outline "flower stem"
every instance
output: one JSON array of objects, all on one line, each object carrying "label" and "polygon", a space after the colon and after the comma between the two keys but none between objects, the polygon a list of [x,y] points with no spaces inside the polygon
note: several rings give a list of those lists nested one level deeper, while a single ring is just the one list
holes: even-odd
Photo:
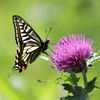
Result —
[{"label": "flower stem", "polygon": [[[84,87],[88,86],[87,85],[87,77],[85,71],[86,70],[82,71],[82,74],[84,83]],[[88,94],[85,96],[88,97]]]},{"label": "flower stem", "polygon": [[88,86],[87,85],[87,79],[85,71],[86,70],[82,71],[82,74],[84,83],[84,87]]}]

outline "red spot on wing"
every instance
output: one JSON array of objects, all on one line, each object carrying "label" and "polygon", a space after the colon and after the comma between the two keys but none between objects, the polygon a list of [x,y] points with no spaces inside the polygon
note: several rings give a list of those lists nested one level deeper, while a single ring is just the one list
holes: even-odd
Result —
[{"label": "red spot on wing", "polygon": [[25,70],[26,69],[25,66],[22,66],[22,70]]}]

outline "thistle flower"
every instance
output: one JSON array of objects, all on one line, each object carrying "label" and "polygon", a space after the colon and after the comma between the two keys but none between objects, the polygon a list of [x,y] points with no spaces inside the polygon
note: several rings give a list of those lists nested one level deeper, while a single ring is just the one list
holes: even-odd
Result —
[{"label": "thistle flower", "polygon": [[82,34],[79,35],[78,33],[76,37],[75,34],[73,34],[68,36],[69,38],[66,37],[66,36],[61,39],[53,46],[52,51],[51,53],[50,51],[50,63],[53,65],[50,67],[55,68],[59,69],[58,70],[66,72],[66,71],[70,70],[76,73],[78,73],[84,70],[85,68],[86,70],[86,59],[87,59],[91,56],[91,52],[93,51],[92,45],[94,41],[90,39],[85,39],[85,35],[82,36]]}]

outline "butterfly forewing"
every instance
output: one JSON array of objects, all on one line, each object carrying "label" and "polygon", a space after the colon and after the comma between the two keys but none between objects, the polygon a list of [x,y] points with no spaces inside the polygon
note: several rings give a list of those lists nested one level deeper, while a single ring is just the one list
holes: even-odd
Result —
[{"label": "butterfly forewing", "polygon": [[32,42],[36,43],[37,42],[42,42],[41,38],[37,35],[37,34],[26,21],[19,16],[15,16],[17,15],[13,16],[13,20],[15,29],[15,34],[16,42],[18,46],[23,43]]}]

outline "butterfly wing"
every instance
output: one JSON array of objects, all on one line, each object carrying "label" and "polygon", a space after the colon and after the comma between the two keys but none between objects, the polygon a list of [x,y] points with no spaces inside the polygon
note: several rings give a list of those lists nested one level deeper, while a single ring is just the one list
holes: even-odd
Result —
[{"label": "butterfly wing", "polygon": [[22,18],[20,16],[14,15],[13,17],[13,21],[15,29],[15,37],[17,45],[20,46],[20,44],[25,43],[32,42],[37,43],[37,42],[41,43],[42,41],[40,37],[38,35],[26,21]]},{"label": "butterfly wing", "polygon": [[19,48],[17,49],[17,53],[15,57],[16,57],[15,64],[13,68],[15,70],[19,70],[19,72],[22,72],[23,69],[24,71],[27,67],[27,65],[30,58],[30,63],[31,63],[38,57],[41,52],[41,48],[43,43],[41,39],[37,34],[27,22],[19,16],[15,15],[14,17],[13,15],[13,20],[15,31],[15,36],[16,44],[17,44]]}]

